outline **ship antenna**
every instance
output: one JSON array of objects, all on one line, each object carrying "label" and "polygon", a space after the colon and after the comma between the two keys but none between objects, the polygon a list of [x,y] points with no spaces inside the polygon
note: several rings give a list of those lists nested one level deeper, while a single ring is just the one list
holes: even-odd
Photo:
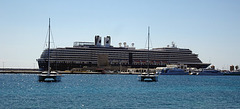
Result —
[{"label": "ship antenna", "polygon": [[50,30],[51,32],[50,27],[50,17],[49,19],[49,32],[48,36],[49,34],[48,41],[48,76],[50,73],[50,69],[51,71],[50,66]]}]

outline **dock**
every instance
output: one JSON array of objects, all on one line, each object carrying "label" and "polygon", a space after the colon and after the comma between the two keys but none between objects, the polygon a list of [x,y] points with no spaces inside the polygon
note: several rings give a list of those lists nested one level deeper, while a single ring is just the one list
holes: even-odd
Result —
[{"label": "dock", "polygon": [[[1,69],[0,67],[0,74],[40,74],[43,72],[38,70],[40,69],[31,69],[15,68],[9,68]],[[137,75],[141,73],[124,72],[108,72],[106,71],[105,73],[101,72],[93,71],[75,71],[67,70],[65,71],[56,71],[60,74],[112,74],[127,75]]]},{"label": "dock", "polygon": [[24,68],[3,68],[5,69],[1,68],[0,70],[0,74],[6,74],[4,73],[15,74],[39,74],[42,72],[38,70],[40,69],[36,69]]}]

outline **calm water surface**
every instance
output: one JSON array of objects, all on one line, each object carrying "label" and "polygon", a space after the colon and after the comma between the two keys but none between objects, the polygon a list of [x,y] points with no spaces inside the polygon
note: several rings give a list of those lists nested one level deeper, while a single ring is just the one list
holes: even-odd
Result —
[{"label": "calm water surface", "polygon": [[63,75],[61,82],[52,83],[50,82],[37,82],[37,75],[31,74],[0,74],[0,109],[7,108],[240,108],[240,76],[191,76],[187,75],[183,76],[175,76],[159,75],[159,82],[139,82],[137,79],[137,75],[92,75],[83,74],[73,75]]}]

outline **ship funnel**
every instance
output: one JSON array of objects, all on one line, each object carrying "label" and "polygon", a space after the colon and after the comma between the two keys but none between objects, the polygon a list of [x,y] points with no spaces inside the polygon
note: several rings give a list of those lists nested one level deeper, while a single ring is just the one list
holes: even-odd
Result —
[{"label": "ship funnel", "polygon": [[110,47],[111,43],[111,37],[110,36],[106,36],[105,38],[104,36],[104,46],[106,47]]},{"label": "ship funnel", "polygon": [[95,46],[101,46],[101,37],[98,35],[96,35],[95,38]]},{"label": "ship funnel", "polygon": [[132,43],[132,47],[134,47],[134,43]]},{"label": "ship funnel", "polygon": [[175,48],[177,47],[175,43],[176,42],[172,42],[172,47]]},{"label": "ship funnel", "polygon": [[122,43],[120,41],[119,46],[120,47],[122,47]]},{"label": "ship funnel", "polygon": [[127,43],[125,41],[123,44],[125,48],[127,47]]}]

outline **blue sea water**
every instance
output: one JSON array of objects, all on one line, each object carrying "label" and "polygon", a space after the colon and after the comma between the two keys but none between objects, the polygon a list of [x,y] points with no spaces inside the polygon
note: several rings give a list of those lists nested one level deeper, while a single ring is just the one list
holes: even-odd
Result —
[{"label": "blue sea water", "polygon": [[137,75],[109,75],[87,74],[79,74],[63,75],[61,82],[38,82],[36,74],[0,74],[0,109],[11,108],[139,108],[204,108],[240,108],[240,76],[191,76],[189,75],[181,76],[159,75],[159,82],[141,82],[137,80]]}]

